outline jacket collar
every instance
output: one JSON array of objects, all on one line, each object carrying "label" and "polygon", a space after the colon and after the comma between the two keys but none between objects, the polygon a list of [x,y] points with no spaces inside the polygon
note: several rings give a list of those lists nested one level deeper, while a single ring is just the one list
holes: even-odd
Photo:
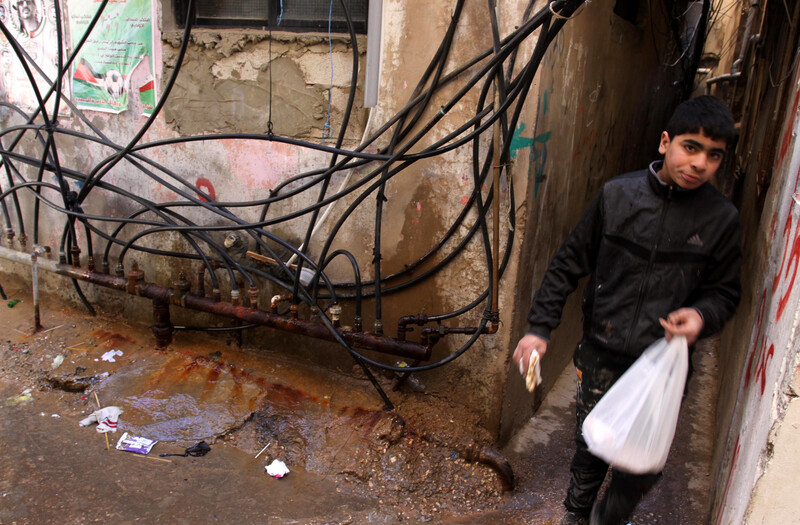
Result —
[{"label": "jacket collar", "polygon": [[674,186],[672,187],[665,183],[658,177],[657,172],[662,168],[663,164],[662,160],[650,162],[647,178],[650,186],[657,195],[667,196],[671,187],[673,190],[673,196],[677,194],[682,194],[687,195],[697,191],[704,187],[706,183],[694,189],[685,189],[678,186]]}]

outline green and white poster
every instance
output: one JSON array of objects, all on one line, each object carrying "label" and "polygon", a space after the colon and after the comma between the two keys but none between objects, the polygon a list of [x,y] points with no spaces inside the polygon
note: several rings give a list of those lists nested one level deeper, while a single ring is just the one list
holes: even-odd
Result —
[{"label": "green and white poster", "polygon": [[[152,0],[109,0],[97,23],[72,64],[72,99],[78,108],[115,113],[130,109],[146,115],[152,114],[156,99],[153,57],[153,11]],[[68,0],[68,7],[72,48],[76,47],[87,30],[90,23],[102,4],[97,0]]]}]

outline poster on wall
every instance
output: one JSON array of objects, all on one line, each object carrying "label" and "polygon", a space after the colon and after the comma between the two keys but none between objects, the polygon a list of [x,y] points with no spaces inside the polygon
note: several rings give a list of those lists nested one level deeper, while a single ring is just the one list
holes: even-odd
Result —
[{"label": "poster on wall", "polygon": [[[14,39],[28,56],[25,58],[41,96],[45,96],[55,81],[58,69],[58,41],[56,27],[56,13],[54,0],[0,0],[0,19]],[[28,113],[39,108],[39,103],[30,80],[20,60],[11,43],[4,33],[0,33],[0,99]],[[54,108],[55,96],[50,96],[44,106],[51,115]],[[62,102],[59,106],[59,114],[63,116],[69,115],[69,108]],[[69,95],[69,82],[65,76],[62,86],[62,93]],[[40,69],[41,73],[32,64],[33,62]]]},{"label": "poster on wall", "polygon": [[[107,3],[100,18],[72,64],[72,85],[73,101],[79,109],[116,113],[130,110],[146,115],[152,114],[156,99],[153,63],[153,48],[152,0],[117,0]],[[73,48],[79,43],[101,4],[97,2],[82,0],[66,0],[68,5],[70,34]]]}]

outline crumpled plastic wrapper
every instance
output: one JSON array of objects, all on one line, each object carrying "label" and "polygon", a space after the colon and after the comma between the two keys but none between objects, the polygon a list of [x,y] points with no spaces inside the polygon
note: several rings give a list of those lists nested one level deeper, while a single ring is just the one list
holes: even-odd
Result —
[{"label": "crumpled plastic wrapper", "polygon": [[265,467],[267,474],[273,477],[277,478],[281,478],[290,472],[285,463],[281,461],[276,459],[269,465]]},{"label": "crumpled plastic wrapper", "polygon": [[128,432],[124,432],[116,444],[116,449],[140,454],[147,455],[158,441],[142,437],[130,435]]},{"label": "crumpled plastic wrapper", "polygon": [[93,423],[98,423],[97,429],[97,433],[116,432],[119,417],[123,412],[122,407],[110,406],[95,411],[86,418],[80,421],[79,424],[81,427],[85,427]]}]

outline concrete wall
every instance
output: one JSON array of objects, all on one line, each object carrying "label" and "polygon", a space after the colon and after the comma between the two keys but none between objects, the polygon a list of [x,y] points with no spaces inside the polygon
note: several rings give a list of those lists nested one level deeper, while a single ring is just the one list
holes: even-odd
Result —
[{"label": "concrete wall", "polygon": [[[777,158],[766,206],[754,238],[749,238],[747,272],[760,278],[750,283],[747,299],[738,315],[738,322],[727,340],[729,350],[746,359],[737,363],[742,368],[729,370],[733,378],[739,377],[737,392],[728,391],[735,403],[725,439],[718,444],[724,447],[724,458],[717,486],[719,491],[715,500],[715,523],[742,523],[756,481],[764,472],[770,459],[773,435],[781,427],[785,410],[796,394],[789,384],[798,365],[798,350],[800,346],[797,331],[800,314],[800,288],[796,284],[800,246],[800,145],[795,140],[798,130],[796,99],[782,131],[787,144],[786,151]],[[800,85],[795,83],[794,93],[800,93]]]},{"label": "concrete wall", "polygon": [[[330,54],[327,35],[235,30],[194,30],[171,96],[141,143],[217,133],[267,133],[270,97],[274,135],[332,147],[341,126],[348,94],[352,86],[352,43],[347,36],[334,36]],[[103,180],[158,204],[186,200],[166,185],[171,184],[194,196],[196,187],[220,201],[237,202],[261,200],[290,177],[329,165],[331,154],[293,143],[248,139],[209,139],[147,149],[144,154],[187,183],[160,172],[161,182],[148,177],[127,162],[118,163]],[[385,189],[381,251],[383,276],[400,270],[433,248],[463,209],[472,190],[472,144],[414,164],[392,179]],[[362,108],[365,37],[359,37],[357,100],[342,147],[353,148],[403,108],[449,26],[456,1],[441,2],[385,0],[379,105],[370,111]],[[505,328],[498,335],[481,337],[464,355],[446,367],[420,375],[429,391],[475,407],[487,428],[498,428],[509,335]],[[433,315],[457,309],[478,297],[488,286],[487,259],[479,233],[463,253],[438,274],[409,289],[383,298],[383,320],[386,334],[394,337],[399,316],[421,313]],[[486,3],[470,0],[466,3],[444,71],[451,71],[493,45]],[[376,191],[372,192],[337,234],[330,247],[349,249],[357,260],[363,279],[372,279]],[[353,362],[340,347],[272,331],[262,331],[248,340],[291,348],[293,355],[349,371]],[[148,280],[168,287],[183,270],[193,281],[197,263],[131,251],[125,258],[126,270],[136,261]],[[83,139],[58,136],[58,145],[64,165],[87,174],[114,152],[109,148]],[[163,89],[173,70],[181,39],[167,2],[160,3],[157,79]],[[147,322],[153,317],[149,304],[141,299],[82,285],[90,301],[103,311]],[[146,121],[134,110],[117,115],[86,112],[87,119],[106,140],[125,146]],[[471,91],[415,147],[416,152],[443,137],[475,115],[480,86]],[[140,204],[97,188],[84,205],[84,211],[110,217],[134,214]],[[39,223],[41,234],[36,241],[58,249],[65,218],[59,212],[45,209]],[[193,249],[175,232],[146,235],[140,243],[149,248],[191,253]],[[422,119],[431,119],[476,70],[475,66],[435,93]],[[359,192],[340,200],[308,249],[312,257],[317,257],[335,222]],[[280,217],[314,203],[318,187],[271,206],[268,217]],[[520,25],[525,5],[515,3],[498,7],[501,37]],[[309,224],[309,215],[272,226],[270,231],[290,241],[302,238]],[[511,264],[502,288],[500,307],[504,323],[514,304],[515,263]],[[227,224],[227,220],[195,206],[180,210],[196,224]],[[354,183],[376,167],[374,163],[332,177],[331,188]],[[468,336],[450,336],[436,346],[434,361],[448,356],[467,342]],[[189,324],[221,324],[220,320],[172,308],[173,322]],[[66,279],[45,274],[42,287],[77,300]],[[481,303],[469,313],[443,324],[458,327],[477,326],[487,305]],[[434,260],[445,258],[476,220],[474,210]],[[73,115],[59,120],[60,126],[93,135],[89,125]],[[352,270],[343,262],[336,262],[328,274],[335,280],[352,280]],[[508,183],[501,187],[503,244],[507,241]],[[261,205],[234,209],[237,216],[248,221],[258,220]],[[29,138],[19,148],[34,156],[41,155],[40,146]],[[369,300],[365,306],[364,329],[372,332],[374,317]],[[322,137],[330,100],[333,138]],[[3,127],[17,124],[20,118],[5,110],[1,115]],[[222,299],[229,300],[230,285],[224,272],[220,273]],[[24,215],[31,231],[32,200],[24,196]],[[262,309],[276,289],[261,283]],[[477,142],[482,157],[487,152],[491,130]],[[29,252],[33,241],[21,245],[18,235],[8,247]],[[530,56],[535,36],[520,47],[520,58]],[[388,134],[367,149],[373,153],[388,144]],[[96,240],[93,250],[99,268],[103,244]],[[517,195],[527,194],[527,178],[521,175]],[[77,234],[86,264],[86,240],[81,230]],[[344,324],[352,324],[352,306],[346,303]],[[124,239],[143,229],[134,225],[124,230]],[[115,266],[119,247],[111,249],[111,271]],[[393,363],[396,359],[370,353],[371,358]],[[23,168],[26,178],[35,178],[36,168]],[[60,195],[47,189],[44,194],[58,203]],[[409,338],[418,339],[419,327]]]},{"label": "concrete wall", "polygon": [[[721,338],[719,368],[720,393],[718,397],[710,522],[722,524],[794,522],[800,509],[791,483],[787,483],[787,469],[796,468],[794,444],[797,438],[796,399],[800,309],[800,293],[796,281],[800,248],[800,145],[797,141],[800,86],[794,61],[796,55],[798,18],[797,3],[782,6],[763,6],[756,4],[732,4],[728,12],[735,13],[728,28],[721,28],[720,34],[729,35],[710,48],[721,50],[720,65],[710,76],[729,74],[737,58],[741,81],[715,83],[710,90],[729,101],[741,116],[740,139],[736,155],[737,179],[728,186],[742,218],[744,261],[742,270],[743,298],[736,315]],[[758,46],[744,47],[741,42],[756,42],[749,36],[758,33]]]},{"label": "concrete wall", "polygon": [[[527,200],[518,210],[518,219],[525,233],[519,246],[520,268],[516,287],[516,302],[513,316],[511,349],[528,327],[527,316],[533,292],[540,282],[550,260],[602,183],[621,173],[644,168],[657,157],[658,138],[676,102],[676,92],[670,87],[678,77],[677,68],[663,68],[662,63],[666,43],[661,35],[668,34],[658,13],[661,7],[652,3],[653,14],[642,4],[636,25],[613,14],[614,1],[604,0],[587,3],[583,12],[568,24],[549,50],[537,81],[538,98],[529,101],[531,112],[520,126],[519,135],[531,141],[532,145],[518,154],[515,176],[529,178]],[[579,290],[571,296],[564,313],[562,325],[552,334],[552,341],[542,365],[543,383],[533,396],[526,393],[518,374],[508,373],[501,437],[504,441],[524,422],[528,420],[570,360],[582,330]]]},{"label": "concrete wall", "polygon": [[[792,520],[796,517],[797,507],[791,486],[770,482],[774,476],[768,475],[777,467],[778,457],[773,458],[776,436],[796,434],[797,419],[784,419],[797,395],[793,381],[798,364],[800,309],[800,288],[796,281],[800,251],[800,145],[797,141],[800,92],[800,81],[795,70],[781,83],[769,82],[765,70],[771,64],[791,64],[796,44],[776,30],[765,33],[762,56],[747,71],[753,89],[745,93],[745,117],[742,143],[739,148],[741,171],[740,205],[744,228],[745,263],[743,269],[744,297],[734,322],[725,335],[720,369],[721,387],[716,458],[718,469],[713,504],[713,522],[726,524],[775,522],[774,507],[794,509]],[[772,10],[764,18],[780,19],[785,15]],[[751,494],[757,486],[760,494],[751,500]]]}]

